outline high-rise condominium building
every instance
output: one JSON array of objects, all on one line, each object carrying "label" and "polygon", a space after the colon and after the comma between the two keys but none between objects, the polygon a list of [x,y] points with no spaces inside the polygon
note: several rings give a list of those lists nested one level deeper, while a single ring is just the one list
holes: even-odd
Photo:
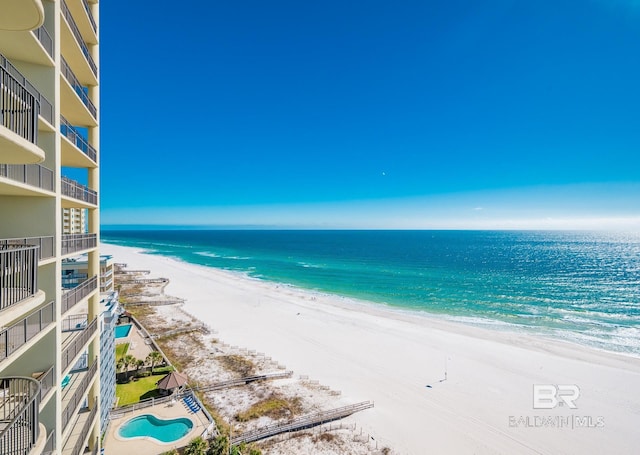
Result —
[{"label": "high-rise condominium building", "polygon": [[[97,453],[100,443],[99,316],[102,312],[99,291],[100,256],[98,251],[99,223],[99,9],[97,0],[0,0],[0,454],[40,454],[76,455],[89,451]],[[87,279],[70,289],[62,287],[62,261],[87,252]],[[87,232],[64,233],[63,209],[86,209]]]},{"label": "high-rise condominium building", "polygon": [[71,234],[86,233],[87,231],[86,214],[87,210],[73,207],[62,208],[63,234]]}]

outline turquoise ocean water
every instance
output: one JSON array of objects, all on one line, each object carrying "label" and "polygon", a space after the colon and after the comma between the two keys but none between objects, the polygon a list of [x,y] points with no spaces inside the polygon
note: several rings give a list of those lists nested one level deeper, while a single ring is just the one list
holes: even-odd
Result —
[{"label": "turquoise ocean water", "polygon": [[187,230],[107,231],[101,233],[103,242],[148,249],[150,253],[179,259],[191,263],[246,273],[252,277],[391,306],[411,311],[425,312],[448,319],[499,329],[532,332],[602,349],[640,357],[640,233],[469,231],[321,231]]}]

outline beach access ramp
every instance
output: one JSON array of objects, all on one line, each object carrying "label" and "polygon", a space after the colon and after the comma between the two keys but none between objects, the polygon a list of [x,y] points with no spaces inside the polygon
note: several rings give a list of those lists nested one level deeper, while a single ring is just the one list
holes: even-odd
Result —
[{"label": "beach access ramp", "polygon": [[231,438],[231,445],[253,442],[283,433],[301,430],[344,418],[354,413],[374,407],[374,402],[367,401],[329,410],[306,415],[286,423],[272,425],[258,429],[252,430]]}]

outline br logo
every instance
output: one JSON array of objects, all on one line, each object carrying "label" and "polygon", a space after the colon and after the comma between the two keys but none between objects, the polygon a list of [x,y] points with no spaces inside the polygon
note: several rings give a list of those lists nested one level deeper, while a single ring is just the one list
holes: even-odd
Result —
[{"label": "br logo", "polygon": [[567,406],[571,409],[577,409],[576,401],[580,395],[580,390],[578,386],[574,384],[561,384],[557,385],[551,384],[534,384],[533,389],[533,409],[552,409],[558,406]]}]

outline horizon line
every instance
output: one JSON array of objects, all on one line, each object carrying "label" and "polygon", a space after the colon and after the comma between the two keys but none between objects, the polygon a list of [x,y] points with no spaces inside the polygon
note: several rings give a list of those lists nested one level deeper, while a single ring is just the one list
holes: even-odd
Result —
[{"label": "horizon line", "polygon": [[102,231],[141,230],[240,230],[305,231],[537,231],[541,231],[571,232],[569,231],[592,232],[631,231],[631,229],[614,229],[585,227],[581,228],[570,227],[558,228],[493,227],[470,227],[466,228],[456,227],[348,227],[295,226],[277,225],[243,224],[238,225],[232,224],[227,225],[217,224],[186,224],[182,225],[176,224],[105,224],[100,227]]}]

